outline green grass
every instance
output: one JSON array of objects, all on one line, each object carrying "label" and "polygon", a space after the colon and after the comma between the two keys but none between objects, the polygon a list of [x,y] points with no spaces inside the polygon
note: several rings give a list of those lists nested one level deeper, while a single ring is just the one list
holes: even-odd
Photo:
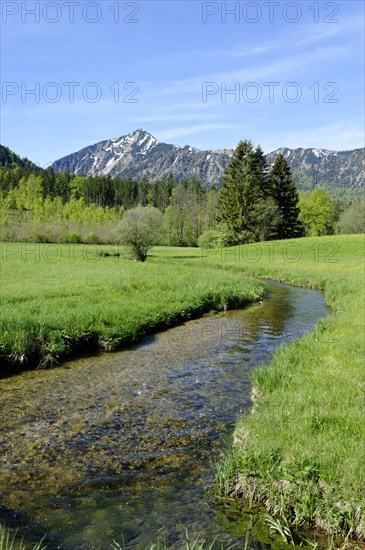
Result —
[{"label": "green grass", "polygon": [[[220,495],[231,496],[250,502],[262,504],[272,516],[282,521],[283,525],[305,526],[350,539],[365,540],[365,459],[364,278],[364,235],[312,238],[242,247],[225,254],[226,266],[234,265],[255,276],[269,277],[286,282],[325,290],[327,300],[333,309],[333,314],[320,322],[314,332],[289,345],[278,349],[270,365],[257,368],[253,373],[254,399],[253,414],[249,414],[239,420],[236,426],[232,450],[226,455],[217,468],[217,489]],[[208,253],[207,264],[212,265],[221,261],[217,254]],[[257,255],[255,262],[246,259],[256,251]],[[298,260],[292,261],[295,252]]]},{"label": "green grass", "polygon": [[[146,263],[132,262],[122,256],[101,256],[102,252],[112,254],[118,252],[110,246],[1,243],[1,313],[0,360],[5,368],[23,368],[31,366],[50,366],[78,352],[92,353],[99,349],[114,350],[126,343],[136,341],[147,333],[209,311],[235,307],[257,300],[262,295],[263,285],[232,271],[227,273],[223,268],[208,268],[200,261],[198,249],[181,250],[173,249],[163,250],[165,257],[153,257]],[[183,265],[175,256],[184,254],[198,256],[194,265]]]},{"label": "green grass", "polygon": [[[30,550],[30,546],[25,544],[23,539],[19,537],[17,531],[13,532],[7,527],[0,523],[0,550]],[[35,544],[31,547],[31,550],[47,550],[42,541]]]},{"label": "green grass", "polygon": [[[0,523],[0,550],[47,550],[48,547],[44,545],[42,541],[37,543],[31,547],[25,544],[23,539],[19,537],[16,530],[13,534],[10,529],[4,525]],[[217,537],[210,541],[209,541],[204,538],[198,537],[192,540],[187,530],[184,530],[183,534],[183,540],[181,543],[181,549],[188,550],[232,550],[237,547],[235,544],[227,546],[217,540]],[[152,543],[145,547],[148,550],[167,550],[170,548],[165,541],[159,541]],[[120,542],[114,540],[109,546],[110,550],[125,550],[129,547],[123,540]]]},{"label": "green grass", "polygon": [[[230,545],[228,546],[218,541],[216,536],[213,540],[208,541],[207,539],[200,537],[194,538],[196,539],[191,539],[187,530],[184,530],[183,536],[183,540],[180,544],[181,550],[233,550],[233,548],[236,548],[236,544]],[[171,547],[168,546],[166,542],[162,540],[155,543],[151,543],[150,545],[146,547],[146,550],[167,550],[170,548],[176,548],[175,544]],[[110,546],[111,550],[125,550],[128,546],[124,542],[120,543],[114,540]]]},{"label": "green grass", "polygon": [[[311,238],[251,245],[218,251],[201,251],[197,249],[153,248],[147,264],[138,264],[119,257],[97,255],[96,247],[46,245],[2,244],[2,321],[0,357],[3,363],[19,365],[21,360],[49,365],[79,350],[113,349],[150,331],[210,310],[231,307],[257,299],[262,294],[262,285],[241,275],[271,278],[285,282],[324,290],[333,314],[319,323],[315,331],[288,346],[279,348],[270,365],[257,368],[253,374],[254,396],[254,411],[238,421],[234,434],[234,444],[217,468],[217,493],[262,505],[274,520],[271,524],[278,532],[288,526],[303,529],[309,528],[350,539],[365,540],[365,447],[364,304],[364,235]],[[103,251],[113,252],[112,247],[103,247]]]}]

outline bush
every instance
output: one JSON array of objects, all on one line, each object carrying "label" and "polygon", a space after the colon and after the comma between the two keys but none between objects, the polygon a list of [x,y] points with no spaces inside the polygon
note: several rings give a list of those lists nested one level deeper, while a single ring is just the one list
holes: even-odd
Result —
[{"label": "bush", "polygon": [[53,242],[49,235],[46,234],[41,231],[30,231],[26,232],[23,238],[23,241],[27,242],[36,243],[49,243]]},{"label": "bush", "polygon": [[206,230],[198,239],[198,245],[200,248],[211,249],[215,249],[221,247],[223,244],[223,236],[221,232],[216,230]]},{"label": "bush", "polygon": [[352,205],[346,210],[342,214],[339,221],[338,225],[339,233],[344,234],[356,234],[365,233],[365,204],[360,202],[359,202]]},{"label": "bush", "polygon": [[87,244],[100,244],[101,241],[95,232],[90,232],[83,238],[83,242]]},{"label": "bush", "polygon": [[82,243],[81,242],[81,237],[78,233],[74,231],[70,231],[67,235],[66,240],[67,243],[76,244]]},{"label": "bush", "polygon": [[115,229],[116,242],[126,246],[136,260],[143,262],[146,260],[148,250],[159,243],[162,237],[163,229],[163,215],[161,211],[154,207],[143,207],[139,206],[126,211],[122,220]]}]

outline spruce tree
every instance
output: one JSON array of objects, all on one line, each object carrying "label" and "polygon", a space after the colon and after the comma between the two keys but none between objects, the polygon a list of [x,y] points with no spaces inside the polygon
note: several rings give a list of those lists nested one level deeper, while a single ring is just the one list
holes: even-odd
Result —
[{"label": "spruce tree", "polygon": [[255,205],[264,197],[266,184],[265,169],[266,165],[261,149],[254,149],[252,142],[246,140],[240,142],[235,151],[228,165],[223,178],[222,187],[220,191],[218,206],[219,215],[218,220],[226,225],[230,244],[236,244],[255,240],[254,223],[254,217]]},{"label": "spruce tree", "polygon": [[293,176],[290,167],[283,154],[279,153],[276,158],[270,173],[270,194],[275,201],[279,208],[279,212],[281,216],[281,221],[278,226],[276,231],[275,238],[285,239],[303,236],[303,226],[299,219],[300,210],[298,206],[299,195],[293,180]]}]

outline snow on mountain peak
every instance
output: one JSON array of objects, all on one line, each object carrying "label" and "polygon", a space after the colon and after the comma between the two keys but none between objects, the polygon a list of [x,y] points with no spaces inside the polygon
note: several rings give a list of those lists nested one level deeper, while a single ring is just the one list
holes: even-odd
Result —
[{"label": "snow on mountain peak", "polygon": [[113,149],[116,150],[116,154],[123,154],[129,151],[130,153],[133,149],[138,148],[136,154],[144,155],[154,146],[160,142],[150,134],[141,128],[140,128],[128,134],[117,138],[111,139],[108,143],[108,147],[103,149],[106,151]]},{"label": "snow on mountain peak", "polygon": [[327,156],[335,154],[337,154],[336,151],[329,150],[325,149],[316,148],[312,149],[314,154],[316,157]]},{"label": "snow on mountain peak", "polygon": [[[224,171],[234,150],[227,149],[202,151],[188,145],[183,146],[162,143],[141,127],[132,132],[120,137],[99,142],[55,162],[53,166],[57,172],[68,171],[80,175],[95,175],[99,174],[124,177],[141,178],[145,176],[151,179],[166,177],[171,173],[178,179],[191,177],[193,175],[200,179],[207,187],[220,185]],[[333,180],[339,187],[346,177],[353,187],[361,187],[364,181],[362,160],[363,150],[336,152],[318,148],[299,148],[293,149],[282,147],[266,155],[269,166],[273,164],[277,155],[281,152],[287,158],[293,172],[314,181],[317,186],[323,181]],[[314,171],[317,179],[313,180]]]},{"label": "snow on mountain peak", "polygon": [[140,149],[139,154],[145,154],[155,145],[160,142],[150,134],[141,128],[140,128],[132,132],[119,138],[111,139],[112,146],[125,149],[129,149],[135,145]]}]

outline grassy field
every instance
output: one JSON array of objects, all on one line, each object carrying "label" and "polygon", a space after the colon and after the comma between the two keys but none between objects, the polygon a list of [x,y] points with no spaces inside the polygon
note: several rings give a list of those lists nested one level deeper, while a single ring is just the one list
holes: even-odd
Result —
[{"label": "grassy field", "polygon": [[2,262],[1,285],[2,303],[1,360],[4,365],[19,365],[23,362],[49,365],[79,350],[115,349],[125,342],[135,340],[147,332],[213,309],[236,306],[260,298],[263,285],[242,275],[271,278],[285,282],[324,290],[333,314],[319,323],[315,331],[288,346],[279,348],[270,365],[257,368],[253,376],[253,413],[237,421],[232,448],[217,467],[217,491],[221,496],[262,504],[273,518],[272,527],[278,531],[289,525],[312,528],[335,535],[361,540],[365,540],[365,461],[364,290],[365,286],[364,235],[312,238],[256,244],[216,251],[200,251],[196,249],[154,248],[146,264],[138,264],[116,256],[103,256],[104,252],[115,253],[112,248],[80,245],[39,245],[4,243],[1,247]]},{"label": "grassy field", "polygon": [[335,535],[340,534],[351,539],[365,540],[365,447],[364,286],[364,235],[314,238],[252,245],[215,253],[207,252],[207,266],[222,263],[241,268],[248,274],[325,290],[328,304],[333,308],[333,315],[320,322],[315,332],[288,346],[279,348],[270,365],[257,368],[253,376],[253,412],[237,421],[232,449],[217,467],[217,483],[219,494],[261,504],[284,525],[306,526]]},{"label": "grassy field", "polygon": [[197,257],[194,264],[181,266],[182,255],[191,256],[192,250],[179,251],[180,260],[176,259],[178,249],[170,248],[164,251],[170,258],[154,256],[146,264],[130,261],[122,256],[104,255],[119,253],[116,248],[104,246],[1,243],[1,290],[0,373],[12,368],[25,368],[31,366],[50,366],[78,352],[92,353],[99,349],[110,350],[116,349],[125,343],[135,341],[148,332],[209,311],[239,306],[257,300],[263,294],[263,285],[232,271],[227,273],[223,268],[207,268]]}]

